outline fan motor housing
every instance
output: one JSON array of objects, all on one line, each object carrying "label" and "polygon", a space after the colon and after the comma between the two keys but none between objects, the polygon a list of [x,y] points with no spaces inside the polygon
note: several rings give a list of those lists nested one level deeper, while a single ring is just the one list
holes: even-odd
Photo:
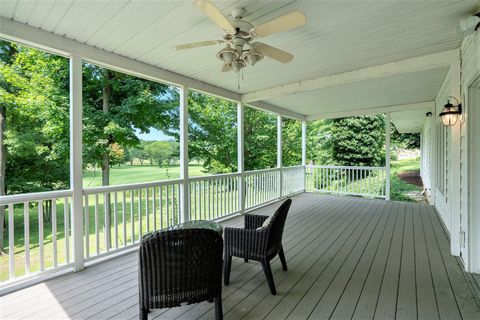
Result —
[{"label": "fan motor housing", "polygon": [[235,37],[250,38],[251,38],[250,31],[254,26],[250,23],[244,20],[234,20],[230,22],[232,23],[232,24],[236,30]]}]

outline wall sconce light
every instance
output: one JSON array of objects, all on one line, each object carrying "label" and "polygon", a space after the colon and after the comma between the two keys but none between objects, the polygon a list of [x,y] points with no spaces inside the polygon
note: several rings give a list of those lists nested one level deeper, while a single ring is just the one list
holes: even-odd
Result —
[{"label": "wall sconce light", "polygon": [[[462,113],[462,106],[461,104],[455,97],[449,96],[447,102],[442,111],[439,115],[444,126],[454,126],[456,123],[460,114]],[[450,97],[456,100],[457,104],[456,106],[452,105],[450,101]]]}]

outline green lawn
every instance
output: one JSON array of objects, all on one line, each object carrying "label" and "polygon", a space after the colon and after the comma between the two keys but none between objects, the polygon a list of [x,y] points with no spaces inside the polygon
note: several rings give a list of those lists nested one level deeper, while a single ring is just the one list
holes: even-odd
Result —
[{"label": "green lawn", "polygon": [[403,172],[415,170],[419,170],[420,166],[420,159],[409,159],[407,160],[392,161],[391,166],[391,200],[399,201],[412,202],[416,202],[412,199],[404,194],[411,191],[422,191],[421,187],[408,183],[400,179],[397,175]]},{"label": "green lawn", "polygon": [[[111,168],[111,185],[147,182],[169,179],[175,179],[179,177],[179,167],[161,168],[154,166],[125,165],[120,167]],[[139,217],[137,209],[139,200],[138,193],[134,194],[134,212],[133,221],[130,215],[130,204],[133,200],[128,192],[126,196],[126,216],[124,222],[121,209],[123,200],[123,193],[119,191],[117,202],[117,215],[120,245],[131,242],[132,236],[138,239]],[[413,201],[403,193],[414,190],[421,190],[421,188],[403,181],[397,177],[400,172],[419,169],[419,160],[409,160],[392,162],[391,171],[391,199],[401,201]],[[17,276],[24,275],[25,254],[23,204],[15,206],[14,217],[15,272]],[[222,196],[232,199],[230,206],[234,212],[237,193],[224,188],[217,194],[207,190],[205,194],[210,200],[200,193],[196,196],[196,204],[192,203],[192,208],[200,207],[196,210],[205,214],[194,217],[198,219],[207,218],[206,213],[211,209],[204,207],[206,203],[219,204],[218,199],[213,197],[220,197],[219,212],[226,212],[226,205],[222,205]],[[38,245],[39,234],[38,225],[38,207],[32,204],[29,211],[31,271],[38,271],[40,259]],[[63,199],[58,199],[56,205],[58,264],[65,263],[64,203]],[[53,265],[53,241],[52,222],[44,221],[44,251],[45,269]],[[90,252],[95,253],[96,249],[95,216],[95,196],[89,196],[89,244]],[[84,187],[92,187],[101,185],[101,171],[88,170],[84,174]],[[100,252],[104,250],[103,211],[103,195],[99,195],[99,223]],[[8,255],[2,255],[0,259],[0,281],[8,280]],[[202,171],[202,166],[194,165],[189,167],[189,176],[207,175]],[[172,199],[171,192],[168,200],[164,192],[162,209],[164,213],[168,202],[170,207],[169,212],[173,209],[178,212],[178,208],[172,206]],[[146,196],[143,192],[141,200],[142,213],[147,206]],[[157,219],[157,227],[160,223],[159,204],[157,201],[156,208],[158,212]],[[150,192],[149,211],[153,213],[153,205]],[[164,226],[176,222],[172,221],[166,222],[166,216],[162,218]],[[153,228],[153,215],[150,214],[149,225]],[[142,229],[146,230],[146,219],[142,220]],[[123,238],[123,227],[124,223],[127,231]],[[8,250],[8,234],[5,234],[6,244]],[[111,233],[113,238],[114,230],[112,225]],[[132,221],[135,226],[132,234]],[[358,188],[362,189],[360,180]],[[174,206],[178,206],[177,200]]]},{"label": "green lawn", "polygon": [[[143,166],[137,165],[122,165],[121,167],[112,167],[110,174],[110,185],[115,185],[155,181],[171,179],[176,179],[180,177],[180,167],[174,167],[160,168],[156,166],[145,165]],[[101,180],[102,174],[100,169],[90,170],[84,172],[84,187],[92,187],[101,186]],[[189,165],[189,176],[202,176],[207,174],[203,172],[202,166],[198,165]]]},{"label": "green lawn", "polygon": [[[156,166],[125,165],[112,168],[110,174],[110,184],[115,185],[148,182],[179,178],[179,167],[160,168]],[[15,276],[20,276],[24,274],[25,254],[24,223],[24,214],[23,203],[14,206],[14,236],[15,258]],[[38,207],[36,203],[32,203],[29,208],[30,260],[30,271],[34,272],[40,270],[39,230]],[[126,194],[126,218],[123,222],[121,210],[123,195],[120,191],[117,201],[117,214],[120,245],[131,242],[132,234],[132,220],[130,214],[130,208],[131,198],[129,193]],[[58,199],[56,204],[57,246],[57,263],[62,264],[66,262],[64,222],[64,199]],[[43,229],[45,269],[54,265],[52,222],[45,219]],[[163,225],[171,224],[175,222],[172,211],[178,212],[178,187],[175,196],[175,207],[173,203],[171,190],[167,201],[166,192],[163,188],[163,197],[162,211],[164,212]],[[90,252],[94,253],[96,249],[95,217],[95,196],[89,196],[89,242]],[[101,171],[87,170],[84,174],[84,188],[101,186]],[[99,218],[99,226],[100,250],[104,251],[104,232],[102,227],[104,223],[104,206],[103,195],[100,193],[98,202]],[[8,255],[1,255],[0,260],[0,281],[8,280]],[[139,199],[137,191],[134,195],[134,215],[133,220],[135,232],[134,237],[138,238],[139,221],[138,208]],[[203,176],[208,174],[202,172],[202,165],[189,165],[189,176]],[[146,196],[143,190],[141,206],[143,212],[146,207]],[[160,210],[158,201],[156,205],[157,215],[157,225],[160,225]],[[150,192],[149,211],[153,212],[152,194]],[[127,238],[123,239],[123,223],[128,231]],[[8,251],[8,233],[5,233],[5,250]],[[169,207],[170,221],[166,221],[167,202]],[[146,231],[146,219],[142,220],[142,229]],[[150,214],[149,224],[153,227],[153,215]],[[114,228],[112,225],[111,231],[112,239],[114,234]],[[8,208],[6,214],[8,226]],[[113,204],[113,194],[110,200]],[[69,251],[70,258],[73,252]],[[159,191],[157,190],[157,202]]]}]

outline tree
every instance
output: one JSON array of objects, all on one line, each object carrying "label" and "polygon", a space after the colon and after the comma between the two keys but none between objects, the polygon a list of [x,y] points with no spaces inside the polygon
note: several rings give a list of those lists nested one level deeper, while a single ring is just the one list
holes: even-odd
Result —
[{"label": "tree", "polygon": [[237,111],[234,103],[218,98],[195,92],[191,92],[189,96],[189,155],[190,159],[199,158],[204,160],[203,165],[206,171],[212,173],[223,173],[237,171]]},{"label": "tree", "polygon": [[335,164],[340,165],[373,166],[378,166],[384,164],[384,158],[382,157],[385,140],[384,141],[385,133],[385,117],[382,115],[367,116],[344,118],[333,120],[332,129],[332,157]]},{"label": "tree", "polygon": [[332,130],[333,120],[319,120],[315,121],[307,122],[307,161],[309,160],[312,164],[329,165],[333,164],[333,160],[332,151],[333,147],[332,142]]},{"label": "tree", "polygon": [[[110,169],[112,158],[112,146],[117,145],[125,148],[138,146],[140,141],[136,134],[136,128],[142,133],[148,133],[151,128],[161,130],[170,129],[172,125],[172,115],[178,107],[178,98],[174,88],[167,85],[142,79],[89,64],[84,64],[83,71],[84,136],[84,163],[102,168],[102,185],[110,185]],[[109,193],[105,198],[105,210],[111,213]],[[110,214],[107,214],[105,225],[110,226]],[[110,235],[107,235],[107,246],[110,246]]]},{"label": "tree", "polygon": [[300,121],[292,119],[284,118],[282,122],[282,162],[283,166],[291,166],[300,165],[302,161],[302,147],[301,143],[302,139],[302,125]]},{"label": "tree", "polygon": [[420,144],[420,133],[401,133],[393,126],[391,127],[393,127],[391,139],[393,144],[401,148],[408,149],[418,149],[421,147]]},{"label": "tree", "polygon": [[274,114],[247,107],[245,111],[244,129],[245,133],[245,170],[253,170],[276,167],[277,160],[276,149],[277,147],[277,123],[276,117]]},{"label": "tree", "polygon": [[144,161],[147,159],[148,159],[148,155],[146,151],[142,148],[145,148],[141,145],[138,146],[129,148],[129,151],[131,158],[130,157],[131,165],[133,165],[133,163],[134,159],[138,159],[141,165],[143,166]]},{"label": "tree", "polygon": [[[6,194],[25,193],[69,188],[69,124],[68,117],[69,113],[68,94],[68,60],[37,50],[31,49],[7,42],[0,41],[0,103],[1,125],[2,130],[0,134],[1,151],[0,160],[0,195]],[[0,242],[3,249],[4,208],[0,212],[1,228],[0,233],[2,238]],[[52,204],[46,200],[44,208],[44,216],[49,219]]]},{"label": "tree", "polygon": [[178,156],[179,152],[179,144],[173,141],[154,141],[145,145],[145,151],[154,162],[156,162],[159,167],[172,165],[171,164],[174,157]]}]

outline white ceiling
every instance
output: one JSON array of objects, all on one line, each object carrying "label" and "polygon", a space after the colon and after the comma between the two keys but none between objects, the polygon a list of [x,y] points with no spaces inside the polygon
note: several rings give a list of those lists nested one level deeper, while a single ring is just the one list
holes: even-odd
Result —
[{"label": "white ceiling", "polygon": [[427,112],[432,111],[428,108],[420,108],[417,110],[395,112],[391,113],[391,120],[394,124],[397,129],[400,133],[417,133],[421,132]]},{"label": "white ceiling", "polygon": [[[195,41],[219,39],[222,33],[191,1],[179,1],[105,0],[101,1],[45,0],[0,0],[0,15],[74,40],[239,93],[246,93],[307,79],[354,70],[457,48],[459,43],[455,30],[459,20],[475,12],[479,1],[282,1],[266,0],[212,1],[227,15],[234,7],[245,7],[249,13],[245,18],[254,24],[258,24],[294,9],[301,9],[307,15],[307,26],[264,38],[264,42],[295,54],[294,60],[287,65],[266,58],[253,68],[246,69],[239,90],[235,73],[220,73],[220,64],[215,55],[220,48],[216,46],[177,52],[170,50],[172,45]],[[387,79],[367,81],[319,91],[275,98],[270,100],[272,104],[307,115],[321,112],[327,108],[343,109],[359,108],[365,105],[373,106],[426,101],[438,87],[445,74],[444,68],[406,75],[393,76]]]},{"label": "white ceiling", "polygon": [[420,102],[426,102],[434,100],[440,88],[447,73],[448,67],[419,72],[403,74],[370,80],[356,82],[339,86],[326,88],[318,90],[278,97],[266,100],[266,102],[283,107],[292,106],[295,112],[309,116],[319,116],[344,112],[357,109],[366,109],[409,104]]}]

